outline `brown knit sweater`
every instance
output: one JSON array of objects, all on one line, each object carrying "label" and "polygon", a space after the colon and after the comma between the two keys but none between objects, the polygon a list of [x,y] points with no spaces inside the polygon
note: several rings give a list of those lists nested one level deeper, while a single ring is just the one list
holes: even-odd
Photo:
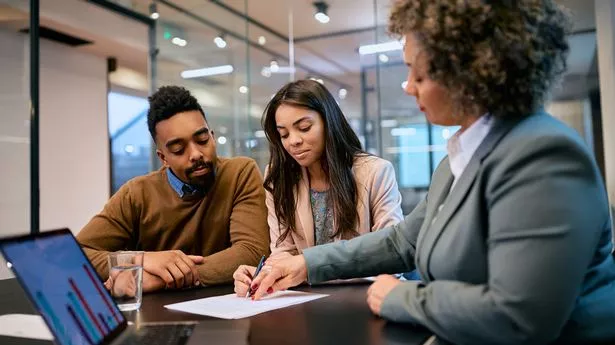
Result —
[{"label": "brown knit sweater", "polygon": [[262,177],[254,160],[244,157],[218,159],[215,183],[204,198],[195,198],[183,201],[168,182],[166,168],[130,180],[108,201],[101,213],[92,218],[76,237],[103,280],[108,278],[107,254],[111,251],[128,250],[160,251],[178,249],[188,254],[205,256],[204,263],[198,266],[201,283],[214,284],[232,281],[232,273],[241,264],[256,265],[261,256],[269,253],[269,235]]}]

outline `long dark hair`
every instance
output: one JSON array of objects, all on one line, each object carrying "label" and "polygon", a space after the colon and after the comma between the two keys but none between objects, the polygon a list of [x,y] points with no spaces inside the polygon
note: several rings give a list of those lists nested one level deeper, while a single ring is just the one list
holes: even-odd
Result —
[{"label": "long dark hair", "polygon": [[357,187],[352,171],[354,158],[358,155],[366,155],[357,136],[350,126],[334,98],[324,86],[314,80],[300,80],[287,84],[278,91],[265,108],[262,124],[269,142],[270,152],[269,172],[264,182],[264,188],[273,195],[275,212],[279,225],[287,227],[277,240],[276,246],[283,242],[291,231],[296,231],[295,215],[296,201],[295,192],[302,175],[301,167],[283,147],[276,125],[276,110],[283,104],[308,109],[318,113],[324,121],[325,135],[325,151],[321,159],[321,164],[328,178],[329,186],[328,199],[333,205],[335,230],[332,237],[342,234],[343,238],[356,234],[355,227],[358,221],[356,206],[358,199]]}]

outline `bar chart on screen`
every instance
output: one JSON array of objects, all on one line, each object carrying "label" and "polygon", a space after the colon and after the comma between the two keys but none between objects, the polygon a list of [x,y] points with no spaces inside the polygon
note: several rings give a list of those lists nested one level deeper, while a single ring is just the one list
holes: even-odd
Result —
[{"label": "bar chart on screen", "polygon": [[98,344],[122,324],[125,319],[99,279],[98,275],[87,261],[74,239],[69,236],[55,236],[24,242],[11,243],[3,247],[3,252],[18,277],[53,334],[57,344],[64,345]]}]

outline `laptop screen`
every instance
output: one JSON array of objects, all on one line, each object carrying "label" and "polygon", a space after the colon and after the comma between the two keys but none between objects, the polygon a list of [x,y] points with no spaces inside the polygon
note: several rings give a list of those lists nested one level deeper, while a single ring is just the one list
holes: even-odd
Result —
[{"label": "laptop screen", "polygon": [[62,230],[0,241],[0,248],[7,262],[54,335],[57,343],[63,345],[96,344],[106,343],[126,327],[126,321],[101,282],[98,276],[69,230]]}]

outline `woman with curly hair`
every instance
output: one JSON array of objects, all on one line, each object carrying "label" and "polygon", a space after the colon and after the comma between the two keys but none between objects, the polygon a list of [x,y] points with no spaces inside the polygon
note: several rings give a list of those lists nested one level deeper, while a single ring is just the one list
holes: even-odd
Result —
[{"label": "woman with curly hair", "polygon": [[605,187],[592,154],[574,131],[544,112],[542,105],[556,77],[564,71],[567,46],[568,19],[554,0],[464,0],[401,0],[394,4],[390,17],[389,31],[405,38],[404,59],[409,68],[407,92],[414,97],[430,123],[441,125],[460,125],[461,129],[448,143],[448,154],[435,171],[426,199],[400,224],[352,240],[306,249],[303,254],[274,264],[269,273],[260,275],[251,284],[259,286],[254,299],[260,298],[266,293],[291,287],[307,280],[311,283],[336,278],[345,278],[418,269],[422,282],[402,282],[387,275],[380,275],[368,291],[367,303],[372,311],[386,319],[423,325],[443,339],[459,344],[496,344],[595,343],[615,340],[615,263],[611,253],[611,223]]}]

